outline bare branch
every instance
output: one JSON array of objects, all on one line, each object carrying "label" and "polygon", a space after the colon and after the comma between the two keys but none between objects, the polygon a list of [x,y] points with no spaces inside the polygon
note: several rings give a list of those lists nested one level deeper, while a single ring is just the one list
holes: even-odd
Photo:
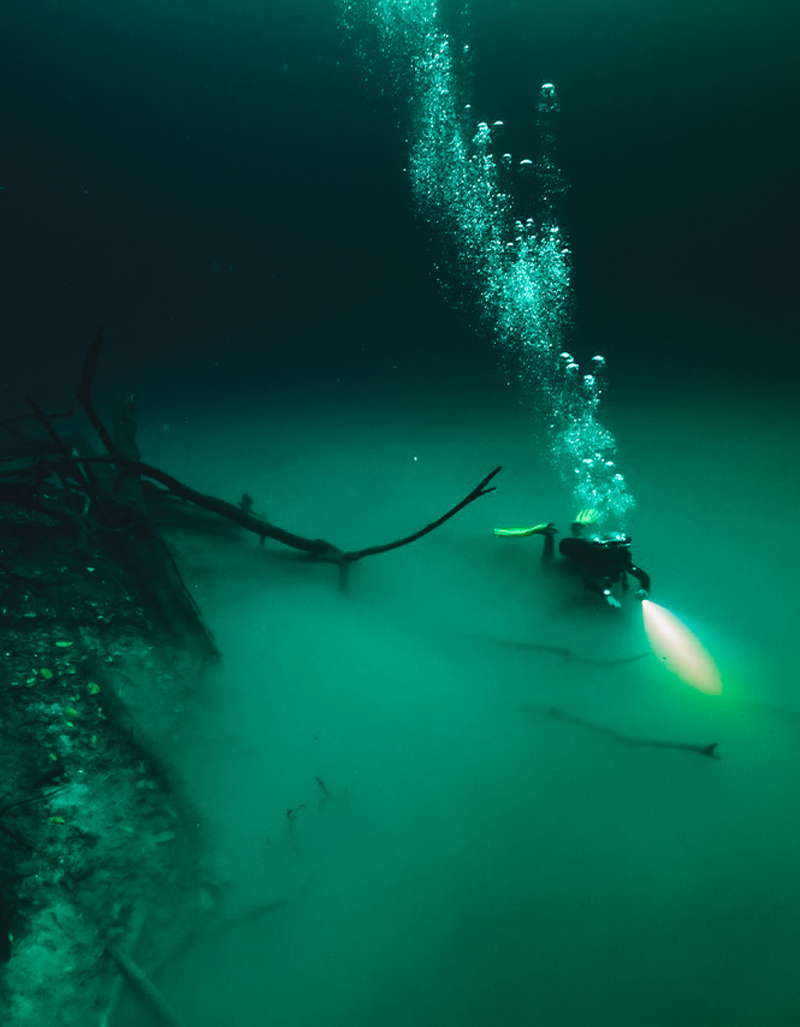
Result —
[{"label": "bare branch", "polygon": [[416,532],[399,540],[385,544],[345,553],[342,559],[348,562],[354,562],[364,557],[389,551],[411,543],[436,529],[462,509],[477,499],[495,490],[496,486],[487,487],[488,483],[503,469],[499,465],[483,479],[468,495],[455,506],[435,521]]},{"label": "bare branch", "polygon": [[99,417],[94,406],[91,394],[91,388],[96,371],[103,342],[103,333],[100,327],[97,335],[88,348],[84,358],[78,387],[76,391],[76,397],[84,409],[98,436],[109,453],[113,455],[118,454],[118,449]]},{"label": "bare branch", "polygon": [[345,589],[349,565],[365,557],[385,552],[410,544],[436,529],[472,502],[494,490],[488,483],[500,472],[501,467],[495,468],[462,500],[439,518],[412,534],[388,543],[347,552],[322,539],[308,539],[278,527],[252,514],[250,509],[198,492],[157,468],[124,455],[106,430],[95,409],[91,395],[91,389],[103,341],[102,328],[87,350],[76,395],[110,456],[102,457],[69,458],[80,465],[95,463],[110,463],[124,467],[131,473],[151,479],[165,486],[169,494],[227,518],[263,538],[269,538],[306,553],[311,559],[338,564],[340,568],[340,585]]},{"label": "bare branch", "polygon": [[158,482],[165,486],[169,494],[183,499],[197,506],[227,518],[261,537],[266,537],[307,553],[313,558],[321,561],[347,565],[368,556],[379,554],[412,543],[440,526],[470,503],[494,490],[495,486],[487,487],[488,483],[500,472],[501,467],[495,468],[462,500],[438,519],[416,532],[399,540],[376,546],[345,552],[323,539],[308,539],[278,527],[230,502],[204,494],[185,485],[167,473],[140,461],[129,460],[121,456],[75,458],[75,463],[82,464],[105,463],[125,466],[135,473]]}]

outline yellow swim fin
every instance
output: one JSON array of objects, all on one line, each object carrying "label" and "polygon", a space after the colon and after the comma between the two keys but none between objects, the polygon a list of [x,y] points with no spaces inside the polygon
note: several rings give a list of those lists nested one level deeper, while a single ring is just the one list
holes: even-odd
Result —
[{"label": "yellow swim fin", "polygon": [[548,527],[548,523],[541,523],[530,527],[516,528],[494,528],[494,535],[508,537],[521,537],[544,533]]}]

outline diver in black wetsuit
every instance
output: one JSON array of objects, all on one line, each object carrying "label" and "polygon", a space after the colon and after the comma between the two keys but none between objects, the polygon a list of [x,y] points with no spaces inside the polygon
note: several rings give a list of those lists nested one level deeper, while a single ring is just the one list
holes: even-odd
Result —
[{"label": "diver in black wetsuit", "polygon": [[[635,591],[636,598],[645,599],[650,595],[651,579],[645,571],[633,563],[630,551],[631,537],[621,533],[597,534],[588,534],[596,519],[596,512],[591,510],[580,511],[572,525],[572,536],[561,540],[558,551],[581,571],[584,586],[602,598],[609,606],[618,607],[622,605],[612,594],[612,587],[619,583],[623,591],[629,591],[627,575],[631,573],[639,582],[640,588]],[[555,524],[549,523],[521,529],[495,529],[495,536],[523,536],[538,534],[544,535],[543,565],[549,566],[553,562],[555,554],[554,537],[557,532]]]}]

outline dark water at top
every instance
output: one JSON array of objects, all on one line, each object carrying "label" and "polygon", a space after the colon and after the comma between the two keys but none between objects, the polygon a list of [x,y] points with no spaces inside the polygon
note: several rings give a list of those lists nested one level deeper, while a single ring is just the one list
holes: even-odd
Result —
[{"label": "dark water at top", "polygon": [[[454,321],[431,281],[424,234],[414,228],[404,170],[404,145],[391,104],[368,85],[336,23],[335,5],[321,0],[104,4],[83,0],[33,0],[5,12],[2,70],[4,108],[2,177],[4,341],[43,357],[60,374],[98,323],[105,324],[126,356],[126,373],[203,370],[215,359],[295,366],[298,352],[371,370],[403,362],[424,377],[428,362],[443,376],[454,350],[479,373],[489,372],[484,344]],[[545,3],[478,0],[470,15],[475,118],[503,119],[520,156],[533,141],[531,116],[540,82],[555,80],[562,102],[561,155],[571,192],[565,217],[574,246],[578,328],[616,360],[615,376],[675,369],[662,350],[707,365],[746,364],[741,352],[758,334],[757,362],[793,359],[797,322],[795,243],[800,217],[796,186],[800,155],[795,123],[800,93],[793,46],[799,20],[794,5],[782,3]],[[431,333],[444,340],[434,355],[415,341]]]},{"label": "dark water at top", "polygon": [[[521,391],[501,373],[488,336],[448,306],[431,273],[436,241],[416,222],[407,175],[406,131],[391,99],[356,61],[330,2],[298,0],[102,3],[91,0],[29,0],[4,12],[0,52],[3,116],[0,163],[2,398],[10,411],[26,391],[56,410],[71,392],[84,347],[102,323],[108,340],[96,387],[100,407],[136,391],[144,457],[205,492],[234,499],[247,490],[279,525],[349,547],[388,541],[430,522],[499,463],[498,490],[419,544],[361,564],[345,601],[328,568],[297,564],[244,541],[172,539],[226,657],[201,709],[172,750],[203,807],[231,916],[274,900],[281,912],[216,945],[200,946],[157,982],[191,1024],[386,1025],[788,1025],[800,1019],[795,973],[799,952],[796,585],[800,572],[791,523],[798,506],[797,269],[800,79],[794,67],[798,20],[794,4],[474,1],[467,25],[453,3],[447,24],[472,46],[471,88],[476,119],[504,119],[516,156],[534,145],[533,109],[543,80],[556,82],[561,103],[560,160],[571,187],[563,216],[573,247],[576,355],[606,354],[609,390],[602,403],[637,503],[631,523],[636,558],[653,574],[654,598],[683,616],[715,655],[726,683],[722,697],[700,696],[655,661],[603,664],[648,651],[636,603],[611,620],[578,589],[541,578],[537,538],[504,544],[492,527],[555,519],[563,531],[573,513]],[[547,715],[551,707],[630,736],[720,743],[721,760],[627,745]],[[315,775],[325,780],[337,797],[321,809]],[[285,809],[304,805],[307,814],[288,832]]]}]

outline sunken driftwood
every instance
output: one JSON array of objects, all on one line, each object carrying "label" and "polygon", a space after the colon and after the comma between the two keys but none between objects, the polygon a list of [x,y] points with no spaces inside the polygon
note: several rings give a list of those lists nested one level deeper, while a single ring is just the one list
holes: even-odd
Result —
[{"label": "sunken driftwood", "polygon": [[599,724],[566,712],[556,707],[539,706],[532,704],[527,704],[523,707],[525,711],[547,716],[553,719],[608,737],[629,748],[648,748],[671,749],[693,753],[715,759],[720,758],[716,751],[720,743],[699,744],[644,738],[627,734],[613,728]]},{"label": "sunken driftwood", "polygon": [[648,658],[652,655],[650,651],[641,652],[621,657],[608,658],[584,656],[577,653],[570,647],[559,646],[492,637],[488,635],[481,635],[481,639],[488,642],[510,648],[556,655],[568,662],[582,663],[599,666],[617,666]]},{"label": "sunken driftwood", "polygon": [[183,1021],[178,1018],[167,1001],[152,980],[130,956],[117,946],[112,945],[107,948],[109,954],[119,969],[142,997],[157,1017],[159,1022],[168,1027],[183,1027]]},{"label": "sunken driftwood", "polygon": [[168,474],[145,463],[110,456],[79,458],[77,462],[85,465],[110,463],[123,466],[141,476],[165,485],[164,494],[187,501],[199,507],[218,514],[263,538],[269,538],[305,553],[309,559],[339,565],[342,585],[346,580],[346,573],[350,565],[366,557],[390,551],[412,543],[433,531],[475,500],[493,491],[495,487],[488,484],[502,469],[498,466],[488,475],[456,505],[434,521],[415,532],[398,540],[356,550],[344,551],[323,539],[308,539],[276,526],[227,501],[203,494],[183,484]]},{"label": "sunken driftwood", "polygon": [[[104,554],[124,573],[117,584],[133,606],[145,607],[174,644],[182,645],[205,660],[219,655],[214,639],[183,580],[172,555],[146,511],[137,487],[126,468],[113,475],[100,475],[79,462],[87,453],[86,442],[77,436],[65,441],[59,434],[50,418],[29,395],[26,399],[32,418],[44,429],[49,441],[35,439],[22,433],[18,418],[1,426],[15,440],[0,452],[0,460],[11,466],[0,473],[0,501],[51,518],[69,530],[76,539],[75,550],[90,562],[91,554]],[[103,430],[97,434],[121,456],[139,456],[132,434],[126,436],[125,411],[113,430],[122,443],[118,444]],[[94,343],[87,360],[98,346]],[[88,380],[84,372],[81,386]]]},{"label": "sunken driftwood", "polygon": [[105,428],[95,409],[92,398],[92,383],[97,367],[103,341],[102,330],[90,345],[84,360],[77,397],[108,452],[108,456],[80,458],[74,461],[78,466],[87,468],[93,465],[111,464],[140,479],[148,479],[162,486],[161,493],[169,497],[182,499],[194,505],[226,518],[263,539],[268,538],[300,551],[312,560],[336,564],[340,569],[340,584],[345,588],[349,566],[365,557],[387,552],[414,542],[436,529],[472,502],[494,490],[489,484],[501,470],[499,466],[492,471],[456,505],[434,521],[415,532],[398,540],[357,550],[344,551],[324,539],[308,539],[279,527],[250,512],[250,504],[242,502],[238,505],[200,492],[182,483],[172,476],[123,452]]},{"label": "sunken driftwood", "polygon": [[340,571],[340,585],[345,589],[349,567],[360,560],[411,544],[433,531],[477,499],[495,490],[491,483],[502,468],[494,468],[461,501],[432,522],[402,538],[382,544],[346,551],[323,539],[302,537],[252,513],[250,501],[237,504],[201,493],[167,473],[142,461],[135,442],[135,417],[130,400],[110,433],[93,406],[92,387],[103,344],[102,329],[88,347],[82,366],[76,397],[107,453],[101,456],[79,451],[56,432],[52,417],[44,413],[30,396],[27,400],[33,417],[44,429],[50,441],[31,438],[19,428],[20,417],[0,424],[13,438],[13,444],[0,454],[0,462],[12,465],[0,473],[0,501],[50,516],[84,539],[98,540],[132,570],[142,591],[167,620],[180,622],[190,633],[200,637],[211,655],[217,650],[192,597],[185,587],[170,552],[153,525],[142,484],[159,497],[181,500],[229,520],[263,540],[269,538],[304,554],[310,560],[335,564]]}]

